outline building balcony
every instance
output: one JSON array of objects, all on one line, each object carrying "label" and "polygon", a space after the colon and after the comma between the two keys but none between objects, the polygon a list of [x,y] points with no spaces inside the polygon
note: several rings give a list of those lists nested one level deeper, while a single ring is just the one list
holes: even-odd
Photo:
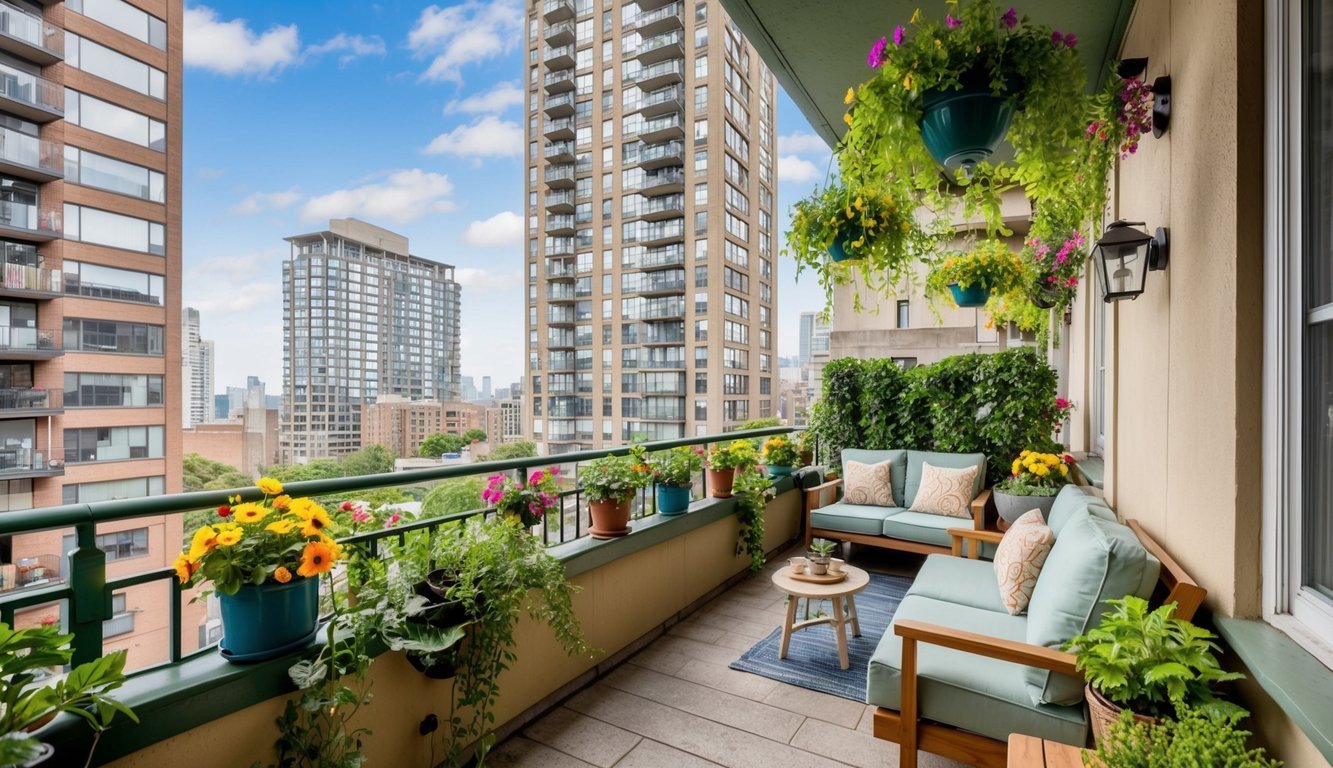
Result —
[{"label": "building balcony", "polygon": [[555,281],[572,281],[576,279],[576,272],[575,265],[571,262],[551,261],[546,265],[545,276],[548,280]]},{"label": "building balcony", "polygon": [[575,23],[571,20],[567,20],[554,23],[548,24],[545,31],[544,40],[548,45],[555,46],[575,43]]},{"label": "building balcony", "polygon": [[573,307],[553,307],[548,309],[546,320],[547,324],[551,326],[573,326],[576,322],[576,315]]},{"label": "building balcony", "polygon": [[548,24],[574,18],[576,12],[574,0],[545,0],[542,6],[542,10],[543,18]]},{"label": "building balcony", "polygon": [[573,213],[575,209],[575,193],[572,191],[549,191],[545,194],[544,201],[544,205],[549,213]]},{"label": "building balcony", "polygon": [[681,166],[684,160],[684,143],[678,140],[655,144],[644,145],[639,154],[637,164],[646,170],[652,170],[667,166]]},{"label": "building balcony", "polygon": [[679,244],[674,244],[665,246],[646,248],[636,261],[635,266],[640,270],[660,269],[683,265],[685,260],[684,246]]},{"label": "building balcony", "polygon": [[574,100],[574,92],[570,92],[547,97],[544,104],[544,110],[547,115],[551,117],[560,117],[571,116],[575,113]]},{"label": "building balcony", "polygon": [[682,29],[681,3],[677,0],[659,8],[639,13],[635,20],[635,26],[638,33],[645,38],[674,30]]},{"label": "building balcony", "polygon": [[640,319],[648,320],[657,319],[675,319],[684,317],[686,305],[682,297],[666,297],[646,300],[639,315]]},{"label": "building balcony", "polygon": [[23,556],[12,563],[0,563],[0,592],[6,592],[17,589],[33,588],[63,583],[65,579],[61,572],[66,561],[63,556],[52,554]]},{"label": "building balcony", "polygon": [[547,215],[545,222],[545,232],[549,235],[572,235],[575,231],[574,215],[570,214],[560,214],[558,215]]},{"label": "building balcony", "polygon": [[573,118],[567,117],[548,120],[544,123],[543,134],[546,139],[554,141],[557,140],[571,140],[576,137],[575,122]]},{"label": "building balcony", "polygon": [[647,91],[655,90],[668,85],[679,83],[683,82],[684,65],[682,59],[669,59],[641,69],[633,80],[642,90]]},{"label": "building balcony", "polygon": [[668,321],[666,322],[644,323],[641,328],[638,337],[638,343],[645,346],[682,345],[689,339],[684,329],[684,323],[679,321]]},{"label": "building balcony", "polygon": [[648,198],[647,202],[640,208],[640,217],[649,221],[656,221],[683,217],[685,208],[683,194],[673,194],[663,196]]},{"label": "building balcony", "polygon": [[25,418],[63,414],[63,392],[32,388],[0,388],[0,419]]},{"label": "building balcony", "polygon": [[0,49],[21,58],[43,66],[50,66],[63,60],[65,35],[63,29],[8,3],[0,3]]},{"label": "building balcony", "polygon": [[41,124],[48,123],[64,117],[64,86],[36,75],[7,67],[0,66],[0,109]]},{"label": "building balcony", "polygon": [[672,271],[631,273],[625,276],[622,286],[622,293],[629,295],[637,294],[646,296],[675,293],[683,293],[686,286],[684,271],[679,269]]},{"label": "building balcony", "polygon": [[544,85],[545,89],[548,94],[553,94],[569,92],[575,90],[575,79],[574,70],[570,69],[561,69],[548,72],[544,78]]},{"label": "building balcony", "polygon": [[646,66],[670,58],[681,58],[684,54],[684,35],[679,29],[670,32],[645,39],[640,44],[634,53],[634,57],[638,59],[642,65]]},{"label": "building balcony", "polygon": [[643,122],[637,134],[640,140],[646,142],[658,142],[684,138],[684,131],[682,115],[678,112],[659,116]]},{"label": "building balcony", "polygon": [[549,166],[545,169],[544,176],[544,180],[550,188],[573,188],[575,184],[576,173],[573,164],[567,163],[566,164],[554,165]]},{"label": "building balcony", "polygon": [[556,46],[546,46],[543,55],[543,61],[549,70],[566,69],[574,68],[576,62],[575,47],[571,44]]},{"label": "building balcony", "polygon": [[57,143],[45,140],[7,128],[0,128],[0,173],[38,182],[48,182],[63,178],[63,146]]},{"label": "building balcony", "polygon": [[656,90],[646,93],[634,110],[642,114],[645,119],[656,116],[671,113],[679,113],[684,111],[683,90],[681,86],[669,86],[669,87]]},{"label": "building balcony", "polygon": [[[574,370],[575,364],[575,355],[572,353],[549,353],[547,360],[547,370],[553,372],[570,371]],[[547,414],[552,417],[557,415],[552,408]]]},{"label": "building balcony", "polygon": [[642,195],[650,197],[683,190],[685,177],[683,167],[669,167],[645,173],[636,190]]},{"label": "building balcony", "polygon": [[49,242],[60,238],[62,229],[62,213],[54,210],[42,210],[38,206],[15,202],[7,202],[0,206],[0,237],[6,236],[33,242]]},{"label": "building balcony", "polygon": [[546,345],[548,349],[560,349],[573,348],[575,345],[575,336],[573,331],[569,331],[557,329],[552,329],[548,332]]},{"label": "building balcony", "polygon": [[682,218],[660,222],[651,222],[641,228],[638,242],[648,247],[666,244],[673,241],[681,241],[684,237],[684,224]]},{"label": "building balcony", "polygon": [[47,330],[28,327],[0,326],[0,360],[41,360],[64,356],[64,351],[61,345],[61,332],[57,330]]},{"label": "building balcony", "polygon": [[553,163],[572,163],[575,159],[575,146],[573,141],[559,141],[548,143],[544,148],[544,158]]},{"label": "building balcony", "polygon": [[548,286],[546,298],[551,302],[564,302],[576,300],[573,283],[553,283]]},{"label": "building balcony", "polygon": [[63,476],[65,472],[63,460],[56,458],[48,460],[48,456],[60,456],[59,451],[37,450],[26,448],[0,448],[0,479],[12,480],[17,479],[54,477]]},{"label": "building balcony", "polygon": [[[643,369],[660,370],[664,369],[675,370],[682,370],[688,368],[688,362],[682,355],[681,357],[663,358],[650,358],[639,361],[639,367]],[[681,417],[674,416],[670,418],[683,418],[683,411]]]},{"label": "building balcony", "polygon": [[61,271],[38,266],[5,263],[0,265],[0,296],[38,300],[47,300],[65,295],[62,289],[63,275]]},{"label": "building balcony", "polygon": [[574,256],[574,242],[572,237],[548,237],[545,246],[544,254],[547,256]]}]

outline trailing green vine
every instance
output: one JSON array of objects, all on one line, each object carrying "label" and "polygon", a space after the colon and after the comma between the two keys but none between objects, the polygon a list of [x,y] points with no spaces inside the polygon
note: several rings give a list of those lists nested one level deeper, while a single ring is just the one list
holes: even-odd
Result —
[{"label": "trailing green vine", "polygon": [[752,465],[737,470],[732,491],[737,504],[736,513],[740,523],[740,530],[735,554],[745,554],[751,559],[750,570],[756,572],[762,570],[766,559],[764,547],[764,524],[767,501],[773,497],[773,482],[762,472]]}]

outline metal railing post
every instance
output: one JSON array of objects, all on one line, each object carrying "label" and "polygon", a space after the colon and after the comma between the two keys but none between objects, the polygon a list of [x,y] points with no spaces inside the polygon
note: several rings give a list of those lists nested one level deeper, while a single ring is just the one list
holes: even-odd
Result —
[{"label": "metal railing post", "polygon": [[71,595],[70,600],[70,632],[74,635],[72,664],[76,665],[95,660],[102,655],[103,622],[111,617],[112,599],[106,588],[106,553],[96,547],[96,523],[88,522],[76,524],[76,549],[69,554]]}]

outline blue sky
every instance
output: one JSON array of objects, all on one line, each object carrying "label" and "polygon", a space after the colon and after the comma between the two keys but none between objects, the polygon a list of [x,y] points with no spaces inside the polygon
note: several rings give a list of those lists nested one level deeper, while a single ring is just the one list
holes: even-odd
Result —
[{"label": "blue sky", "polygon": [[[184,135],[184,303],[201,309],[204,337],[216,340],[216,387],[240,386],[248,374],[261,376],[273,394],[281,390],[281,319],[280,265],[288,253],[283,236],[325,229],[328,218],[354,216],[409,236],[413,254],[456,265],[462,284],[462,373],[503,386],[519,377],[522,364],[523,119],[521,1],[436,4],[400,2],[215,1],[209,4],[187,3],[185,26]],[[779,100],[779,223],[785,231],[787,208],[819,182],[830,154],[785,94]],[[810,273],[797,285],[793,263],[784,257],[778,265],[779,353],[796,355],[799,312],[822,307],[822,295]]]}]

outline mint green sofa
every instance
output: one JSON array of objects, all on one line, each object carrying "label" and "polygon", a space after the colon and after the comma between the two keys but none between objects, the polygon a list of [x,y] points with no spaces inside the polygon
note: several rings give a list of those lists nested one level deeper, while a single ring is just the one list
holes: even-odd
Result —
[{"label": "mint green sofa", "polygon": [[[1061,491],[1047,520],[1057,539],[1041,572],[1026,614],[1011,617],[1002,606],[992,563],[982,560],[942,555],[929,555],[868,664],[867,702],[877,706],[875,736],[900,743],[902,766],[913,766],[917,747],[977,765],[1005,766],[1005,741],[1014,732],[1082,746],[1088,733],[1081,680],[1070,656],[1058,650],[1065,642],[1095,626],[1111,600],[1133,594],[1150,599],[1160,579],[1190,617],[1202,598],[1202,592],[1136,524],[1123,525],[1102,501],[1071,485]],[[958,537],[998,543],[998,533],[954,529]],[[905,657],[910,645],[911,671]]]},{"label": "mint green sofa", "polygon": [[[951,543],[950,528],[968,526],[978,531],[984,529],[990,492],[985,490],[986,456],[979,453],[961,454],[906,450],[875,450],[845,449],[841,456],[844,467],[849,460],[871,465],[891,460],[891,482],[895,505],[891,507],[852,504],[838,499],[838,490],[844,482],[839,478],[806,491],[806,545],[816,536],[926,554],[950,552]],[[919,489],[924,462],[938,467],[957,468],[978,467],[977,479],[974,487],[971,519],[921,513],[909,510]]]}]

